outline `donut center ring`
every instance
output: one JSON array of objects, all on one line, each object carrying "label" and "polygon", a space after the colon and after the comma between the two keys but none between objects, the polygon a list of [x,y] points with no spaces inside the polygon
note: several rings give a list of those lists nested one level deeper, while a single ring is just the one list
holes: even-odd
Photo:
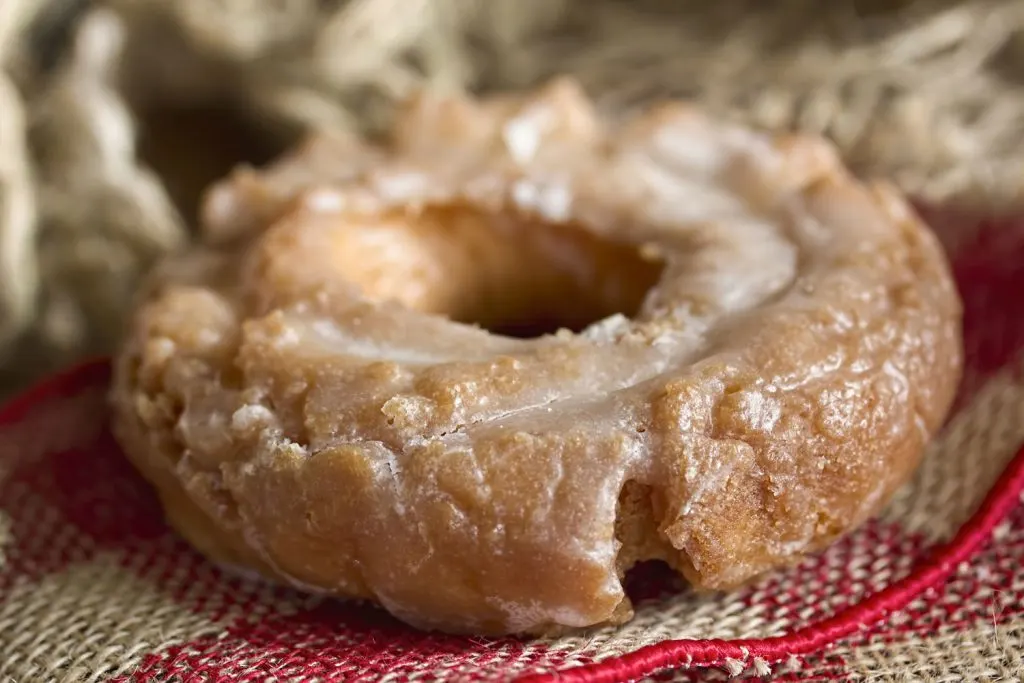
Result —
[{"label": "donut center ring", "polygon": [[665,263],[645,256],[636,245],[605,239],[577,226],[546,223],[508,213],[490,214],[462,207],[435,207],[413,216],[398,212],[338,232],[335,261],[338,271],[359,287],[367,298],[379,301],[392,300],[414,310],[481,327],[496,334],[529,339],[565,328],[576,332],[614,313],[633,317],[661,276]]}]

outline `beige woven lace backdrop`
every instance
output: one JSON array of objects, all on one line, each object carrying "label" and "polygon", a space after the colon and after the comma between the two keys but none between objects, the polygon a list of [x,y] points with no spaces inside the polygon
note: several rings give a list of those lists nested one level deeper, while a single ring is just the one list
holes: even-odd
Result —
[{"label": "beige woven lace backdrop", "polygon": [[154,258],[187,242],[201,188],[238,161],[264,161],[305,127],[342,125],[375,133],[386,127],[392,104],[417,87],[492,89],[525,87],[557,72],[571,72],[612,112],[666,96],[692,97],[714,111],[774,129],[796,128],[830,135],[858,172],[889,176],[914,195],[1002,209],[1024,201],[1024,3],[1019,0],[717,0],[217,0],[0,0],[0,285],[0,393],[80,356],[107,351],[117,338],[135,283]]}]

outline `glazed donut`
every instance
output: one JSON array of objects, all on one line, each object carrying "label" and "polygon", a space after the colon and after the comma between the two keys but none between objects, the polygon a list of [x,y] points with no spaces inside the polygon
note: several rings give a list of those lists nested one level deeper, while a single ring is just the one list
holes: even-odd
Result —
[{"label": "glazed donut", "polygon": [[683,104],[667,104],[623,120],[602,119],[574,83],[560,79],[535,92],[484,99],[421,93],[402,110],[385,144],[322,132],[264,171],[241,168],[206,194],[201,244],[160,264],[143,290],[113,375],[113,427],[128,457],[153,485],[174,528],[210,559],[310,591],[372,601],[416,627],[477,634],[540,633],[625,621],[633,614],[620,579],[637,561],[662,560],[701,590],[728,590],[825,546],[876,512],[912,471],[951,404],[961,367],[960,304],[941,248],[898,193],[884,184],[859,184],[824,140],[795,136],[772,136],[716,121]]}]

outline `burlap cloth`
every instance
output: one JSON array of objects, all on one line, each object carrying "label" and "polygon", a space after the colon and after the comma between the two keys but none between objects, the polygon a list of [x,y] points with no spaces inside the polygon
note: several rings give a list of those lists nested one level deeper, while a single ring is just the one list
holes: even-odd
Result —
[{"label": "burlap cloth", "polygon": [[652,567],[630,580],[639,615],[630,625],[549,641],[463,639],[413,632],[375,610],[329,603],[219,574],[167,531],[149,491],[124,463],[104,428],[102,363],[57,377],[0,410],[0,680],[21,682],[126,680],[235,681],[502,680],[532,674],[548,680],[694,680],[737,675],[769,680],[1024,681],[1024,458],[1024,365],[1024,222],[980,222],[978,212],[1007,215],[1024,206],[1024,3],[1014,0],[896,2],[575,0],[109,0],[0,0],[0,309],[0,384],[9,389],[80,356],[109,350],[138,277],[158,255],[187,242],[200,188],[240,159],[261,162],[311,125],[354,126],[372,133],[386,125],[392,104],[416,87],[493,89],[525,86],[556,72],[572,71],[611,113],[669,94],[697,99],[716,112],[771,128],[796,128],[828,134],[860,173],[889,176],[932,208],[927,215],[951,253],[966,306],[967,373],[956,412],[917,476],[882,516],[822,555],[729,596],[696,597]]}]

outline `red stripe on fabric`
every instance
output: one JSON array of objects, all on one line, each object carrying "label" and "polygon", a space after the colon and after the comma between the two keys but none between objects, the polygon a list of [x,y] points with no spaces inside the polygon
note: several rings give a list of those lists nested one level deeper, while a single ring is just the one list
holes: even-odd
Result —
[{"label": "red stripe on fabric", "polygon": [[[386,677],[394,681],[411,681],[429,671],[443,671],[457,681],[498,680],[498,675],[478,676],[476,671],[520,661],[529,655],[529,642],[506,639],[501,648],[490,648],[491,641],[413,630],[378,609],[352,610],[348,604],[330,601],[294,615],[276,616],[251,621],[243,619],[219,633],[168,648],[144,659],[130,677],[119,679],[114,683],[146,683],[181,678],[209,681],[261,681],[268,677],[286,681],[314,678],[325,682],[370,681]],[[546,652],[541,655],[546,666],[556,667],[563,664],[568,654]]]},{"label": "red stripe on fabric", "polygon": [[[121,456],[112,435],[105,429],[73,446],[29,446],[26,453],[4,452],[9,468],[0,484],[0,507],[6,514],[14,542],[7,550],[6,564],[0,571],[0,604],[6,597],[3,592],[17,579],[38,580],[74,564],[88,561],[105,550],[136,551],[155,539],[172,538],[162,520],[162,511],[150,488],[142,483],[128,461]],[[40,406],[52,406],[106,386],[110,376],[109,362],[98,358],[46,379],[0,408],[0,428],[20,425],[48,412]],[[36,439],[37,430],[60,430],[61,424],[46,420],[25,433],[23,438]],[[78,427],[69,424],[70,434],[76,434]],[[44,434],[38,436],[45,444],[48,437]]]},{"label": "red stripe on fabric", "polygon": [[643,677],[674,666],[708,666],[720,664],[730,659],[748,662],[753,658],[760,658],[769,663],[782,661],[790,657],[814,653],[857,631],[875,623],[902,609],[924,592],[940,586],[991,537],[993,531],[1019,504],[1024,485],[1024,447],[1018,452],[977,511],[961,528],[953,540],[939,549],[908,576],[859,603],[829,618],[779,637],[741,640],[672,640],[645,647],[614,659],[549,674],[527,675],[516,679],[522,683],[570,682],[585,683],[611,683]]},{"label": "red stripe on fabric", "polygon": [[39,404],[53,399],[72,396],[88,388],[107,383],[111,375],[111,366],[108,358],[97,358],[87,360],[68,369],[49,376],[20,393],[0,406],[0,425],[15,424],[38,408]]}]

